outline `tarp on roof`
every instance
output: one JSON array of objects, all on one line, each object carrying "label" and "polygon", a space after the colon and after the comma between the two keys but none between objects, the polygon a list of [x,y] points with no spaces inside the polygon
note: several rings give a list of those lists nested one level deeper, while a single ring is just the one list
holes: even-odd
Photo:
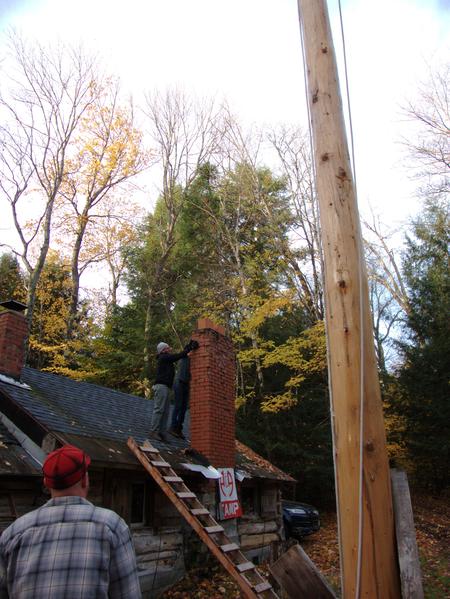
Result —
[{"label": "tarp on roof", "polygon": [[0,421],[0,475],[42,476],[42,472],[40,467],[36,460],[25,451],[14,437]]}]

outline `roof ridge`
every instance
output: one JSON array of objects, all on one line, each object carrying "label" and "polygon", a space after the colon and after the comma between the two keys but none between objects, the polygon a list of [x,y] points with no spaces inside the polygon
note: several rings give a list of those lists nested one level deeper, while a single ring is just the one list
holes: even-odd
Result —
[{"label": "roof ridge", "polygon": [[107,386],[89,382],[81,380],[76,380],[64,375],[59,374],[48,371],[41,370],[33,368],[29,366],[24,366],[23,370],[37,373],[38,375],[42,375],[55,377],[66,380],[72,383],[79,385],[87,385],[90,387],[94,387],[99,389],[103,389],[110,392],[127,397],[139,399],[144,401],[148,400],[144,397],[129,393],[124,392]]}]

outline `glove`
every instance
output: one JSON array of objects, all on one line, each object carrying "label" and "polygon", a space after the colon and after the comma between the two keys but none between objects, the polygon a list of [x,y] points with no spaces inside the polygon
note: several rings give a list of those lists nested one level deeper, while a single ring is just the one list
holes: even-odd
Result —
[{"label": "glove", "polygon": [[184,351],[190,352],[190,351],[198,349],[199,345],[199,343],[195,340],[190,340],[188,344],[184,347]]}]

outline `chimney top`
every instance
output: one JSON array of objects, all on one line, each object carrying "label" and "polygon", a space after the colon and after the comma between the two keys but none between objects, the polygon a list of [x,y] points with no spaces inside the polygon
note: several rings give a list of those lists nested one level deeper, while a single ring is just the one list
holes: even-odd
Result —
[{"label": "chimney top", "polygon": [[24,365],[25,353],[25,342],[28,331],[28,325],[27,320],[22,311],[27,307],[20,302],[13,300],[0,302],[0,307],[5,308],[4,310],[0,310],[0,373],[17,380],[20,379],[21,370]]},{"label": "chimney top", "polygon": [[22,312],[26,310],[27,306],[27,305],[15,300],[12,299],[0,302],[0,306],[6,309],[11,310],[17,312]]}]

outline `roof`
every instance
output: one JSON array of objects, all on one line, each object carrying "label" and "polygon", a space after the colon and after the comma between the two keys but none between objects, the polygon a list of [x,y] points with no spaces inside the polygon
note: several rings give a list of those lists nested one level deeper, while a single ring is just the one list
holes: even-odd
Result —
[{"label": "roof", "polygon": [[15,438],[0,421],[0,475],[11,475],[42,476],[42,472],[39,465],[21,446]]},{"label": "roof", "polygon": [[[125,444],[130,435],[141,444],[148,436],[153,409],[153,402],[146,399],[94,384],[76,381],[62,376],[25,367],[21,374],[21,385],[11,384],[0,378],[0,392],[16,404],[45,430],[52,433],[63,442],[79,446],[89,454],[94,462],[129,467],[138,467],[138,461]],[[293,480],[292,478],[241,444],[237,444],[237,467],[256,477],[280,480]],[[197,461],[184,453],[189,447],[188,441],[172,437],[168,443],[152,441],[174,468],[185,462]]]},{"label": "roof", "polygon": [[255,452],[250,448],[237,440],[236,441],[236,446],[237,454],[236,467],[246,472],[252,476],[257,478],[260,477],[270,479],[281,480],[288,482],[295,482],[295,479],[278,468]]}]

